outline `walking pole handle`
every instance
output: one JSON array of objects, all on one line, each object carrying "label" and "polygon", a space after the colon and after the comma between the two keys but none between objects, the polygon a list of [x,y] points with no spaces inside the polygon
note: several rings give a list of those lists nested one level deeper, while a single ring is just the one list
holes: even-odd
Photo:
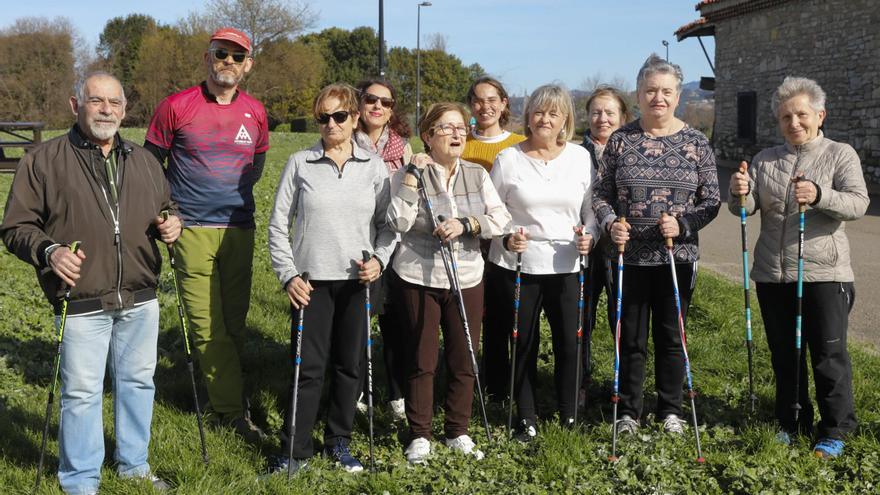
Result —
[{"label": "walking pole handle", "polygon": [[[629,226],[629,225],[626,221],[626,217],[622,216],[618,218],[618,222],[624,225],[628,230]],[[618,252],[622,254],[625,250],[625,243],[621,244],[618,244]]]},{"label": "walking pole handle", "polygon": [[[673,245],[673,239],[670,237],[664,237],[665,239],[665,246],[670,249]],[[670,215],[665,211],[661,213],[661,218],[664,218]]]},{"label": "walking pole handle", "polygon": [[[739,168],[739,172],[743,174],[747,174],[748,168],[748,164],[746,161],[742,161],[740,164]],[[740,205],[745,208],[746,202],[746,196],[748,195],[742,195],[739,197],[740,201]]]}]

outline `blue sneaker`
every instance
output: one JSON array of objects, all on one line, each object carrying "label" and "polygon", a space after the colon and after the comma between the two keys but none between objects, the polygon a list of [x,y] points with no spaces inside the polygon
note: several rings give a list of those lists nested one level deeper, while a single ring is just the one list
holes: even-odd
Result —
[{"label": "blue sneaker", "polygon": [[791,445],[791,437],[789,433],[783,430],[779,430],[776,434],[774,438],[775,442],[782,445],[789,446]]},{"label": "blue sneaker", "polygon": [[290,464],[290,459],[286,456],[274,456],[269,459],[268,474],[259,478],[263,479],[277,475],[286,475],[290,466],[291,470],[291,474],[295,474],[302,470],[307,469],[309,459],[298,459],[294,458],[292,466]]},{"label": "blue sneaker", "polygon": [[356,458],[351,455],[347,444],[339,443],[332,447],[325,450],[326,456],[340,465],[346,472],[353,473],[364,471],[363,465]]},{"label": "blue sneaker", "polygon": [[836,458],[843,454],[845,442],[841,440],[826,437],[819,440],[814,447],[813,451],[816,456],[820,458]]}]

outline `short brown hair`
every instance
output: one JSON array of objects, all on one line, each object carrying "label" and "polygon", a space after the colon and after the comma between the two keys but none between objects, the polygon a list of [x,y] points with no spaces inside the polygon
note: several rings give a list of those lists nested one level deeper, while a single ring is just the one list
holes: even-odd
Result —
[{"label": "short brown hair", "polygon": [[591,93],[586,102],[585,109],[589,119],[590,113],[590,106],[595,99],[601,97],[607,97],[615,99],[618,104],[620,112],[621,126],[630,120],[630,113],[624,97],[621,91],[612,86],[599,86]]},{"label": "short brown hair", "polygon": [[465,124],[468,123],[470,116],[468,109],[460,103],[456,102],[439,102],[430,106],[419,125],[419,131],[420,137],[424,145],[426,151],[430,152],[430,148],[424,136],[433,130],[434,124],[439,120],[444,113],[452,111],[460,113]]},{"label": "short brown hair", "polygon": [[320,112],[320,108],[325,100],[331,97],[339,99],[342,106],[345,110],[349,112],[352,116],[358,113],[359,107],[359,103],[355,89],[350,85],[343,83],[335,83],[326,86],[317,94],[313,102],[313,116],[317,119]]},{"label": "short brown hair", "polygon": [[474,99],[476,98],[475,90],[478,85],[483,84],[487,84],[495,88],[499,96],[502,100],[506,100],[505,107],[499,119],[499,123],[503,128],[509,122],[511,114],[509,108],[509,96],[501,82],[494,78],[489,76],[484,76],[477,79],[470,87],[467,94],[467,98],[468,104],[472,104]]}]

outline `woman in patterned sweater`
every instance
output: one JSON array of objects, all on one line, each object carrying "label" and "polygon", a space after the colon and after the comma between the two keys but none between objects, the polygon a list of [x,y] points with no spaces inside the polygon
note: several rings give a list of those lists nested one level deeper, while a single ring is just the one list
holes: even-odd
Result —
[{"label": "woman in patterned sweater", "polygon": [[[714,153],[706,137],[673,115],[681,93],[682,74],[680,68],[652,54],[638,72],[637,93],[641,117],[617,130],[608,140],[593,202],[597,220],[615,245],[626,244],[620,346],[620,400],[621,418],[617,425],[619,432],[634,433],[638,428],[642,410],[649,321],[652,328],[655,356],[655,381],[658,395],[656,417],[663,420],[663,430],[680,434],[684,426],[681,404],[684,375],[684,359],[678,327],[676,307],[664,239],[669,236],[674,242],[673,250],[680,287],[682,315],[685,319],[693,290],[699,253],[697,232],[715,218],[721,205]],[[626,217],[628,224],[616,221],[619,216]],[[611,249],[608,256],[615,257],[615,250]]]}]

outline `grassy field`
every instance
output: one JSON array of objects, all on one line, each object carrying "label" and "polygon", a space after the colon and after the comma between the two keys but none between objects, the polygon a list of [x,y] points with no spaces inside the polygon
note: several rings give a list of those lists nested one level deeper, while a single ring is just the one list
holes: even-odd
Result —
[{"label": "grassy field", "polygon": [[[560,430],[551,416],[539,425],[539,440],[526,446],[505,438],[506,409],[493,403],[489,411],[495,442],[488,444],[475,406],[471,433],[487,457],[478,463],[437,446],[435,456],[425,468],[406,465],[399,430],[383,406],[378,409],[376,421],[376,474],[345,475],[320,457],[289,484],[282,478],[259,482],[256,477],[266,470],[266,456],[276,452],[281,409],[289,373],[289,323],[286,301],[270,269],[266,244],[266,221],[280,171],[289,154],[313,143],[316,135],[273,134],[266,172],[255,193],[258,205],[257,242],[251,310],[247,321],[251,336],[242,354],[253,383],[252,402],[255,420],[273,439],[259,450],[245,444],[227,430],[211,425],[206,433],[211,464],[206,468],[200,462],[198,437],[167,264],[161,280],[162,311],[156,401],[150,462],[157,474],[175,485],[177,494],[303,493],[316,494],[363,493],[627,493],[877,493],[880,476],[880,360],[852,345],[856,407],[862,427],[848,443],[845,457],[827,462],[812,457],[810,439],[799,439],[791,448],[775,444],[772,421],[773,382],[761,321],[755,321],[758,412],[751,418],[747,413],[747,378],[740,288],[706,272],[699,275],[688,331],[706,465],[696,465],[692,435],[679,438],[663,435],[650,420],[637,437],[622,437],[620,462],[609,464],[610,418],[611,338],[600,310],[594,357],[597,368],[582,426],[574,431]],[[0,493],[28,493],[33,485],[53,353],[51,311],[37,286],[33,270],[3,250],[0,262]],[[101,494],[150,494],[152,488],[117,479],[112,464],[112,401],[104,401],[107,452]],[[544,336],[539,361],[539,411],[553,410],[552,359],[548,334]],[[367,464],[366,420],[357,421],[352,450]],[[50,473],[57,467],[57,404],[47,462]],[[41,493],[60,493],[55,476],[46,475]],[[378,342],[374,382],[385,385]],[[653,409],[653,374],[648,372],[646,412]],[[0,174],[0,192],[5,199],[13,176]],[[143,141],[143,130],[126,132],[136,142]],[[442,433],[442,410],[436,420],[434,433]],[[318,441],[323,427],[314,430]]]}]

